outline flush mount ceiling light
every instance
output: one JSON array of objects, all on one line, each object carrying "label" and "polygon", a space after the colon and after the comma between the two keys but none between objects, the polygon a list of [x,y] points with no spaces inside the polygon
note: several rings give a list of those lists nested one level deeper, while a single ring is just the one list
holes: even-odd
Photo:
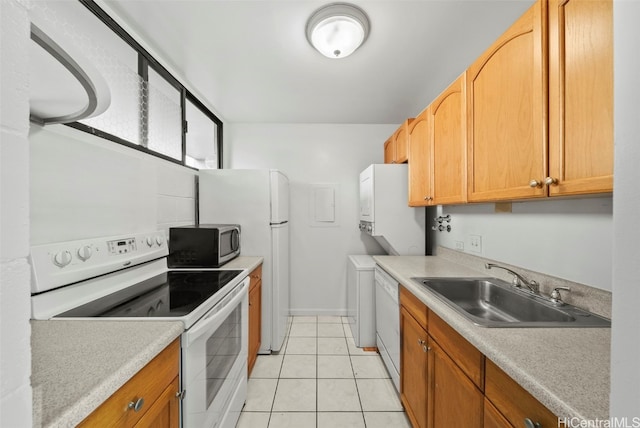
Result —
[{"label": "flush mount ceiling light", "polygon": [[333,3],[319,9],[309,18],[306,28],[306,35],[309,42],[313,47],[326,57],[336,59],[347,57],[362,45],[368,36],[370,28],[369,20],[364,11],[353,5],[345,3]]}]

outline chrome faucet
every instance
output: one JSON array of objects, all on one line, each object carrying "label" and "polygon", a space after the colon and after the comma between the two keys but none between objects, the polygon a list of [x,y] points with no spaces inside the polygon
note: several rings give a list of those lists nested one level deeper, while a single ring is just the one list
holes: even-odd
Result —
[{"label": "chrome faucet", "polygon": [[529,291],[535,294],[539,294],[539,284],[534,280],[528,280],[521,275],[514,271],[510,269],[496,264],[490,263],[486,263],[485,266],[486,269],[497,268],[503,269],[513,275],[512,285],[519,288],[523,286],[527,287]]}]

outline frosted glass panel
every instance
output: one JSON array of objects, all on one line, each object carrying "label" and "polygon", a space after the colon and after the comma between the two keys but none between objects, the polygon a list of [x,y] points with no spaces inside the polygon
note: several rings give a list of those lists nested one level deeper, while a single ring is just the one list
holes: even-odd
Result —
[{"label": "frosted glass panel", "polygon": [[144,109],[148,108],[149,116],[148,125],[147,148],[179,160],[182,160],[182,137],[181,114],[181,96],[180,91],[173,86],[154,70],[149,67],[148,76],[148,84],[146,92],[149,101],[141,107]]},{"label": "frosted glass panel", "polygon": [[79,121],[83,124],[113,135],[135,144],[140,144],[139,94],[142,81],[137,73],[138,53],[117,35],[84,6],[78,1],[39,1],[32,1],[33,6],[29,12],[32,20],[39,22],[43,20],[62,33],[75,44],[75,48],[82,53],[103,76],[111,93],[111,103],[105,112],[98,116]]},{"label": "frosted glass panel", "polygon": [[188,124],[186,138],[186,164],[199,169],[215,169],[219,168],[217,156],[217,124],[197,107],[187,99],[186,106],[186,119]]}]

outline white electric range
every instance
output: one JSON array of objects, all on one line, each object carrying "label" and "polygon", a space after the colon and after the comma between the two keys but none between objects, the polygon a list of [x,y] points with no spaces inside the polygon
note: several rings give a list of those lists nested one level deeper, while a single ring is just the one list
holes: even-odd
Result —
[{"label": "white electric range", "polygon": [[248,314],[248,272],[244,270],[219,268],[205,269],[169,269],[167,265],[168,245],[163,232],[150,232],[42,245],[31,247],[32,279],[32,318],[40,320],[70,320],[88,321],[96,319],[154,321],[182,321],[185,330],[181,337],[181,422],[184,427],[212,426],[234,428],[246,397],[247,380]]}]

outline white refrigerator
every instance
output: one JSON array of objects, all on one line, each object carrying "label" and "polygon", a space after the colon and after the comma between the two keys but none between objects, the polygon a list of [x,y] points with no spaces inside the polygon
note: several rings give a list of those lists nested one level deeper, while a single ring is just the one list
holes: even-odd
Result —
[{"label": "white refrigerator", "polygon": [[262,273],[262,305],[261,342],[260,353],[268,353],[281,350],[288,326],[290,285],[289,262],[290,258],[289,241],[289,181],[281,171],[265,169],[261,170],[224,169],[222,170],[200,170],[199,175],[199,220],[200,224],[215,223],[241,224],[241,256],[260,256],[264,258]]}]

